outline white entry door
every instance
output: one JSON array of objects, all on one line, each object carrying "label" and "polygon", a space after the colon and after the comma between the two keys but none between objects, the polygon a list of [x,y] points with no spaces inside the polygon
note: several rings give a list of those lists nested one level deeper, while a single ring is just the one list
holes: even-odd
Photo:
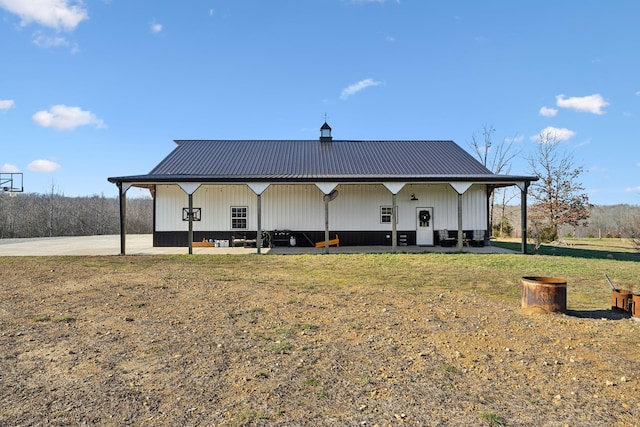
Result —
[{"label": "white entry door", "polygon": [[420,207],[416,209],[416,245],[423,246],[434,246],[433,219],[432,221],[433,214],[433,208],[429,207]]}]

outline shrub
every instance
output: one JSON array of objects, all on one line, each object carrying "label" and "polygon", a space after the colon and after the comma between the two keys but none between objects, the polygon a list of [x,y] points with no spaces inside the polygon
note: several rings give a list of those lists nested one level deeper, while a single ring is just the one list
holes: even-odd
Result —
[{"label": "shrub", "polygon": [[513,229],[509,222],[508,218],[503,216],[498,224],[493,224],[492,230],[493,236],[504,237],[510,237],[512,233]]},{"label": "shrub", "polygon": [[543,242],[548,243],[553,241],[557,239],[557,233],[555,230],[552,226],[546,226],[541,230],[540,235],[540,240]]}]

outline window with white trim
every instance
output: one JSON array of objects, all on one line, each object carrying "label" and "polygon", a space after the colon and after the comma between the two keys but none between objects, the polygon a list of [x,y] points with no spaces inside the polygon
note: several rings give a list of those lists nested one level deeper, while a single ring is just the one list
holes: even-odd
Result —
[{"label": "window with white trim", "polygon": [[[390,224],[392,221],[392,213],[393,209],[392,206],[380,206],[380,222],[383,224]],[[396,219],[396,224],[397,222],[397,217]],[[397,209],[396,212],[397,214]]]},{"label": "window with white trim", "polygon": [[247,229],[247,207],[231,207],[231,229]]}]

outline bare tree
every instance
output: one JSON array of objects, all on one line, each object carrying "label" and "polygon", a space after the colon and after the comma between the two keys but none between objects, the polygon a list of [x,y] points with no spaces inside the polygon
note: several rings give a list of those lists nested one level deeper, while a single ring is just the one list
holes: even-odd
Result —
[{"label": "bare tree", "polygon": [[[118,234],[120,229],[119,218],[119,198],[108,198],[103,195],[96,195],[88,197],[66,197],[62,194],[52,185],[49,194],[25,193],[18,193],[14,198],[0,192],[0,238],[16,238],[89,235]],[[128,231],[132,234],[152,233],[153,217],[153,200],[149,198],[130,198],[128,202],[128,209],[131,215],[128,219]]]},{"label": "bare tree", "polygon": [[[472,134],[471,141],[469,145],[481,163],[488,169],[496,174],[509,174],[511,167],[511,161],[519,154],[519,150],[514,150],[513,144],[514,138],[508,139],[503,139],[501,143],[494,144],[493,137],[495,130],[491,125],[484,125],[481,137],[477,133]],[[503,226],[505,222],[505,213],[506,205],[517,195],[509,188],[503,188],[499,189],[494,189],[489,196],[489,225],[490,231],[493,231],[495,205],[497,197],[501,204],[501,215],[499,223],[500,233],[502,235],[504,231]]]},{"label": "bare tree", "polygon": [[528,159],[532,174],[538,176],[539,180],[532,183],[529,194],[534,201],[529,210],[529,216],[535,240],[552,240],[557,237],[558,227],[562,225],[585,226],[590,214],[590,203],[579,178],[583,171],[582,167],[574,166],[572,156],[559,150],[558,140],[552,131],[540,134],[536,152]]}]

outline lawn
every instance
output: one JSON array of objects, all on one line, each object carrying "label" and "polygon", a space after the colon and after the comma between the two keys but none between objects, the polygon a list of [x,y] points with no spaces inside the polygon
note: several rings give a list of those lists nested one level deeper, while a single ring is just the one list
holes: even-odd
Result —
[{"label": "lawn", "polygon": [[[608,255],[548,255],[441,253],[405,254],[107,256],[88,257],[0,257],[0,425],[101,425],[334,426],[338,425],[385,426],[507,425],[512,426],[600,426],[635,427],[640,419],[640,323],[610,308],[611,291],[603,275],[607,273],[618,287],[639,291],[640,264],[634,254],[597,250]],[[567,281],[568,314],[529,314],[520,309],[521,276],[555,276]],[[585,251],[569,245],[561,250]]]}]

